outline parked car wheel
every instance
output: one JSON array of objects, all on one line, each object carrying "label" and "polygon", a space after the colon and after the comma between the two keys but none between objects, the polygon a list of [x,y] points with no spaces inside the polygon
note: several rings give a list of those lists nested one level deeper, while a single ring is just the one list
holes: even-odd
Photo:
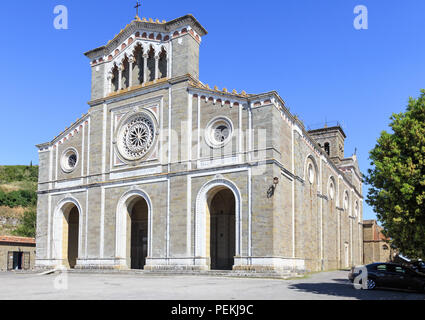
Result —
[{"label": "parked car wheel", "polygon": [[376,288],[376,284],[374,280],[372,279],[368,279],[367,284],[367,289],[370,290],[374,290]]}]

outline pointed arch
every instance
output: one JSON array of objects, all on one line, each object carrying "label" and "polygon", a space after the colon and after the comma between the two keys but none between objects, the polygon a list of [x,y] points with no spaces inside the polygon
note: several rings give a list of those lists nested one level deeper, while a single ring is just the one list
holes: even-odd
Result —
[{"label": "pointed arch", "polygon": [[159,61],[158,66],[159,70],[159,74],[158,78],[164,78],[168,77],[168,54],[166,49],[165,46],[161,46],[159,50]]},{"label": "pointed arch", "polygon": [[111,69],[111,77],[112,75],[111,82],[111,92],[116,92],[118,91],[119,83],[119,71],[118,67],[116,63],[114,63],[112,68]]},{"label": "pointed arch", "polygon": [[123,65],[122,73],[121,88],[119,89],[126,89],[129,87],[130,81],[129,77],[130,75],[129,69],[130,65],[129,62],[129,58],[126,53],[121,61],[122,67]]},{"label": "pointed arch", "polygon": [[142,42],[138,41],[134,47],[133,52],[132,51],[134,58],[135,61],[133,65],[132,78],[132,84],[135,85],[139,85],[143,83],[144,79],[144,56],[143,58],[145,51]]},{"label": "pointed arch", "polygon": [[155,50],[154,46],[150,45],[148,50],[146,51],[147,55],[147,68],[146,73],[147,71],[146,81],[149,82],[150,82],[155,80],[155,70],[156,66],[155,57]]}]

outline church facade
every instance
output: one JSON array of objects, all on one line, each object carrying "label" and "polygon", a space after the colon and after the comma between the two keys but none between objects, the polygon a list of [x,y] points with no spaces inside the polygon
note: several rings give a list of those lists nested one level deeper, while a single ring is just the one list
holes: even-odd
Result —
[{"label": "church facade", "polygon": [[345,131],[338,126],[308,131],[300,120],[290,113],[281,97],[274,91],[258,94],[211,88],[199,80],[199,52],[202,41],[207,32],[193,16],[188,15],[168,22],[136,18],[104,46],[87,52],[92,71],[92,95],[88,112],[50,142],[39,145],[39,181],[37,215],[36,266],[43,269],[64,266],[68,268],[170,270],[232,270],[260,272],[315,271],[349,267],[363,262],[362,193],[362,178],[355,156],[344,158]]}]

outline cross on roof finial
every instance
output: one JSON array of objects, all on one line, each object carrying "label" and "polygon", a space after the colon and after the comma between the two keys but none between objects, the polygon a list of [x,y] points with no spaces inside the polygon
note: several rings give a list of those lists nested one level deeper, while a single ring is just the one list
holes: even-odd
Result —
[{"label": "cross on roof finial", "polygon": [[141,3],[142,2],[138,1],[137,0],[136,5],[134,8],[136,9],[136,18],[139,17],[139,7],[141,7]]}]

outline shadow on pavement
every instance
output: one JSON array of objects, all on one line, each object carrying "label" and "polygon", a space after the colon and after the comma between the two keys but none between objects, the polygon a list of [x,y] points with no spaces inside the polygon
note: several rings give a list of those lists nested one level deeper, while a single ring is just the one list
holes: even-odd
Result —
[{"label": "shadow on pavement", "polygon": [[290,285],[289,289],[301,292],[306,292],[324,296],[329,296],[329,299],[333,299],[337,297],[352,299],[365,300],[425,300],[425,294],[413,292],[405,292],[382,289],[378,289],[370,291],[366,290],[356,290],[353,285],[348,280],[340,279],[333,279],[334,282],[324,283],[308,283],[304,282]]}]

